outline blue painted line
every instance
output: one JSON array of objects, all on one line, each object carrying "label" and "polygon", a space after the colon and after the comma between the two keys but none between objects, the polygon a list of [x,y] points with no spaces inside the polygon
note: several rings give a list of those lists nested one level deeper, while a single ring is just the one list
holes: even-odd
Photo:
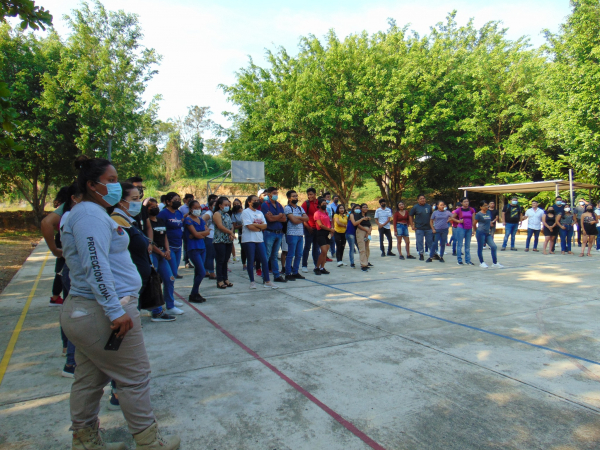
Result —
[{"label": "blue painted line", "polygon": [[[407,311],[427,317],[450,324],[455,325],[494,336],[520,343],[533,347],[551,352],[600,366],[600,362],[595,361],[575,355],[547,347],[535,344],[522,340],[469,325],[457,322],[408,308],[381,300],[375,299],[361,294],[357,294],[347,290],[315,281],[307,279],[305,280],[316,284],[373,301]],[[376,281],[387,281],[385,280],[373,280]]]}]

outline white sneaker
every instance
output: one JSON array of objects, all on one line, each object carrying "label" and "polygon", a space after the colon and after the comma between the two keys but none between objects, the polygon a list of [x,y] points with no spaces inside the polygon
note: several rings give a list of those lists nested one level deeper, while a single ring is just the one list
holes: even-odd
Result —
[{"label": "white sneaker", "polygon": [[184,306],[184,303],[177,300],[174,300],[174,304],[176,307],[180,307]]},{"label": "white sneaker", "polygon": [[185,313],[185,312],[177,307],[173,307],[175,308],[165,310],[166,313],[172,315],[181,315]]},{"label": "white sneaker", "polygon": [[340,267],[344,265],[343,262],[339,261],[341,262],[337,262],[337,267]]},{"label": "white sneaker", "polygon": [[250,289],[257,289],[256,283],[255,282],[251,282],[249,288]]},{"label": "white sneaker", "polygon": [[499,263],[496,263],[492,265],[493,268],[497,268],[501,269],[505,267]]},{"label": "white sneaker", "polygon": [[481,268],[485,268],[483,269],[490,267],[484,262],[483,261],[480,265]]},{"label": "white sneaker", "polygon": [[302,267],[301,271],[304,273],[308,273],[308,268],[306,267]]},{"label": "white sneaker", "polygon": [[276,286],[270,281],[268,282],[263,284],[263,287],[266,288],[278,289],[278,286]]}]

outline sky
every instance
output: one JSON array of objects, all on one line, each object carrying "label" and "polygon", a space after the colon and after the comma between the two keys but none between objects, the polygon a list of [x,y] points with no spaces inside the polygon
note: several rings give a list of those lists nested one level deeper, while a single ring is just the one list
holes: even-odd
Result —
[{"label": "sky", "polygon": [[[222,115],[222,111],[236,111],[219,88],[219,84],[234,84],[236,71],[246,66],[250,57],[259,65],[265,64],[265,50],[283,46],[292,54],[296,53],[300,37],[311,34],[321,38],[332,28],[340,38],[365,30],[370,33],[388,29],[388,18],[394,18],[399,26],[410,24],[410,28],[421,34],[427,34],[430,27],[445,19],[448,12],[457,10],[457,22],[462,25],[472,18],[478,28],[488,21],[499,20],[508,31],[508,37],[512,40],[527,35],[535,47],[545,43],[541,31],[546,28],[555,32],[570,12],[569,0],[504,0],[500,1],[474,0],[369,0],[310,0],[296,1],[238,0],[232,1],[175,0],[103,0],[105,7],[110,10],[120,9],[137,14],[144,32],[144,46],[155,49],[163,57],[156,76],[147,86],[146,100],[159,93],[162,97],[159,116],[163,120],[186,115],[188,105],[209,106],[214,113],[213,120],[227,127],[227,122]],[[69,32],[63,17],[81,4],[79,0],[36,0],[36,4],[43,6],[53,14],[55,29],[65,38]]]}]

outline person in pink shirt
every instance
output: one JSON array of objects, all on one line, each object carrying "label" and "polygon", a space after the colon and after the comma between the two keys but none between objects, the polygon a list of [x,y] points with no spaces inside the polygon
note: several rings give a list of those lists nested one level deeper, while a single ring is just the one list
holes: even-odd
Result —
[{"label": "person in pink shirt", "polygon": [[319,245],[321,253],[320,254],[317,262],[317,266],[314,270],[315,275],[327,274],[331,273],[325,269],[325,263],[326,265],[328,251],[331,244],[331,237],[334,231],[329,215],[327,212],[327,202],[325,198],[318,198],[318,205],[319,209],[315,212],[313,218],[316,225],[317,233],[317,244]]},{"label": "person in pink shirt", "polygon": [[[475,210],[469,206],[469,201],[466,197],[462,199],[460,207],[453,211],[453,215],[450,220],[458,224],[456,229],[457,247],[457,262],[459,266],[468,265],[475,265],[471,262],[470,247],[471,237],[475,234],[473,228],[473,219],[475,214]],[[463,265],[462,256],[462,250],[463,242],[465,247],[465,262]]]}]

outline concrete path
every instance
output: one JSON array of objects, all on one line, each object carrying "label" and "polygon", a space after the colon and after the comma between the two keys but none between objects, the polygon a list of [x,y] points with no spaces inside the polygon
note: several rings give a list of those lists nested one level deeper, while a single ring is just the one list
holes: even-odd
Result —
[{"label": "concrete path", "polygon": [[[248,290],[248,279],[240,263],[231,265],[233,288],[222,291],[206,280],[201,291],[208,301],[196,307],[184,306],[185,314],[172,323],[158,324],[143,316],[144,332],[152,366],[152,401],[163,431],[180,433],[183,449],[389,449],[600,449],[600,299],[597,286],[600,252],[589,258],[523,252],[523,239],[518,239],[519,252],[498,252],[504,270],[456,266],[456,258],[447,254],[445,264],[381,258],[376,244],[370,260],[375,266],[368,274],[329,263],[330,276],[307,274],[307,281],[289,282],[277,291],[268,289]],[[0,327],[0,351],[7,363],[11,340],[30,294],[32,300],[0,385],[0,449],[70,449],[69,395],[71,380],[60,377],[63,364],[57,309],[47,307],[53,278],[54,258],[47,256],[47,248],[41,243],[0,297],[3,321]],[[108,439],[124,439],[134,448],[121,413],[107,411],[108,387],[103,398],[100,419]],[[176,291],[187,299],[192,281],[192,270],[180,270],[185,278],[176,282]],[[477,262],[476,245],[472,247],[473,262]],[[490,251],[484,251],[486,261],[491,265]]]}]

